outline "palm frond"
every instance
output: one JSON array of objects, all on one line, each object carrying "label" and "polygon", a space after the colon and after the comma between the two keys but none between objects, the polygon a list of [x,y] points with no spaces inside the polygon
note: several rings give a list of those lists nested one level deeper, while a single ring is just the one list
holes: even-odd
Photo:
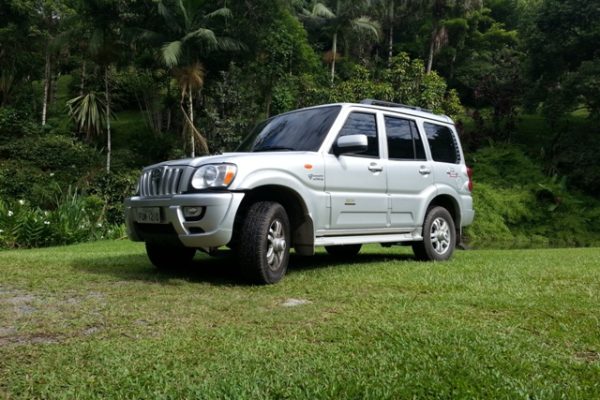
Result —
[{"label": "palm frond", "polygon": [[177,19],[169,9],[162,1],[158,1],[158,12],[162,17],[165,22],[170,29],[177,32],[181,32],[182,28]]},{"label": "palm frond", "polygon": [[208,48],[216,48],[218,44],[214,31],[206,28],[200,28],[196,30],[185,35],[182,41],[185,42],[191,39],[196,39],[207,45]]},{"label": "palm frond", "polygon": [[178,4],[180,11],[181,12],[184,19],[184,26],[186,27],[190,25],[190,19],[189,15],[188,10],[183,0],[178,0],[177,4]]},{"label": "palm frond", "polygon": [[368,17],[362,16],[364,17],[357,18],[351,21],[353,29],[358,30],[367,31],[373,34],[377,38],[379,37],[379,33],[381,29],[380,24],[376,21],[373,20]]},{"label": "palm frond", "polygon": [[335,13],[323,3],[316,3],[313,8],[312,13],[312,15],[328,19],[331,19],[336,17]]},{"label": "palm frond", "polygon": [[203,64],[199,62],[196,62],[192,64],[184,67],[179,67],[174,69],[173,72],[177,80],[180,87],[185,89],[189,88],[194,89],[199,89],[204,85],[205,71]]},{"label": "palm frond", "polygon": [[104,33],[102,29],[94,29],[90,37],[89,44],[89,48],[91,53],[94,54],[98,54],[103,46],[104,44]]},{"label": "palm frond", "polygon": [[161,50],[161,54],[164,62],[168,67],[172,67],[178,64],[181,53],[182,45],[182,41],[173,41],[162,46]]},{"label": "palm frond", "polygon": [[230,9],[226,7],[223,7],[205,15],[208,18],[219,17],[231,18],[233,15]]},{"label": "palm frond", "polygon": [[235,39],[228,37],[221,37],[217,39],[217,49],[224,51],[233,51],[246,50],[247,46],[243,43]]},{"label": "palm frond", "polygon": [[88,138],[94,135],[100,135],[105,127],[106,115],[105,104],[97,94],[93,91],[86,94],[73,98],[66,102],[69,109],[68,113],[71,118],[77,125],[79,130],[85,133]]}]

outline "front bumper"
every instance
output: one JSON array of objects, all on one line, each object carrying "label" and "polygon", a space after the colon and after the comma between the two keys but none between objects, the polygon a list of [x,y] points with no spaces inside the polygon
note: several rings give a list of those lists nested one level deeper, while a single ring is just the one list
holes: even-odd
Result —
[{"label": "front bumper", "polygon": [[[206,250],[225,245],[231,240],[235,216],[245,193],[227,193],[200,193],[176,195],[165,197],[142,197],[136,196],[125,199],[125,216],[128,234],[129,238],[135,241],[157,242],[161,243],[178,242],[187,247],[201,248]],[[136,222],[136,211],[137,207],[160,207],[161,222],[156,224],[140,223]],[[204,208],[202,216],[199,220],[186,220],[183,214],[183,207],[200,207]]]}]

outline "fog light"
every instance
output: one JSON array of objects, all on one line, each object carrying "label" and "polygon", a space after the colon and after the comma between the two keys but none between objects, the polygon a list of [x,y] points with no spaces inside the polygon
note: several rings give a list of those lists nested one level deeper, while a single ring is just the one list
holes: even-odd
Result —
[{"label": "fog light", "polygon": [[204,213],[204,207],[200,207],[191,206],[187,207],[183,207],[183,214],[187,221],[188,220],[198,220],[202,218]]}]

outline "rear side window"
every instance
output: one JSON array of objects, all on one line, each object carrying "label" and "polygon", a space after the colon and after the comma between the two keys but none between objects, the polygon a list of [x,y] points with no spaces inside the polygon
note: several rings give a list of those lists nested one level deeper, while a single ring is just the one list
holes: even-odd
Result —
[{"label": "rear side window", "polygon": [[457,142],[451,129],[446,126],[429,123],[423,123],[432,155],[434,161],[458,164],[460,161],[460,155]]},{"label": "rear side window", "polygon": [[419,135],[415,121],[404,119],[386,116],[385,121],[389,158],[395,160],[425,160],[423,144]]},{"label": "rear side window", "polygon": [[368,140],[368,151],[356,155],[379,157],[379,151],[377,131],[377,126],[375,114],[356,112],[351,112],[348,117],[337,138],[344,136],[362,134],[367,136]]}]

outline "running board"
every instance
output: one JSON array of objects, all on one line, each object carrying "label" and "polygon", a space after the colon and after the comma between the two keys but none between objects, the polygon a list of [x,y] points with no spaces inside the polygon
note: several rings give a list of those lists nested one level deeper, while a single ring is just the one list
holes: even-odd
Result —
[{"label": "running board", "polygon": [[328,246],[345,245],[356,244],[379,243],[389,243],[413,241],[419,241],[423,240],[422,235],[417,235],[411,232],[396,234],[366,235],[352,236],[338,236],[316,237],[314,244],[316,246]]}]

